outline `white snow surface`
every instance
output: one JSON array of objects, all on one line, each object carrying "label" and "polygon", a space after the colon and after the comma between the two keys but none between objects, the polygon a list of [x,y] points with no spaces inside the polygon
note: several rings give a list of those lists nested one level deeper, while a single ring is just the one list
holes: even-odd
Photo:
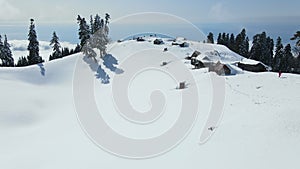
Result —
[{"label": "white snow surface", "polygon": [[[150,49],[161,50],[161,56],[166,55],[163,49],[167,47],[169,52],[177,56],[178,60],[184,63],[194,76],[199,94],[199,115],[191,132],[182,143],[169,152],[158,157],[142,160],[135,160],[120,158],[104,151],[92,142],[84,132],[77,117],[73,101],[72,84],[75,65],[77,59],[82,59],[84,55],[80,53],[40,65],[35,65],[23,68],[0,68],[0,169],[7,169],[93,169],[100,168],[109,169],[124,168],[141,169],[165,168],[180,169],[184,168],[197,169],[201,168],[210,169],[265,169],[300,168],[300,112],[299,107],[300,75],[284,74],[280,79],[276,73],[253,73],[245,72],[232,76],[225,76],[226,97],[224,105],[224,114],[213,135],[205,144],[199,145],[198,142],[209,112],[212,99],[212,91],[210,79],[211,73],[206,69],[192,70],[190,64],[184,58],[198,49],[201,53],[199,58],[207,56],[213,60],[219,60],[225,63],[232,63],[244,59],[223,46],[189,41],[191,47],[185,48],[174,46],[165,40],[165,45],[153,45],[153,39],[148,39],[144,42],[128,41],[110,44],[107,51],[120,62],[135,52]],[[95,79],[95,99],[104,119],[117,131],[129,137],[138,137],[143,138],[152,137],[160,134],[171,127],[178,117],[180,105],[180,95],[174,88],[179,84],[165,75],[161,75],[156,71],[149,71],[136,77],[129,89],[130,101],[136,109],[143,111],[149,109],[149,96],[154,88],[158,88],[165,94],[168,104],[164,116],[155,123],[146,126],[130,124],[120,117],[113,105],[111,97],[111,90],[114,73],[102,66],[111,79],[109,84],[102,84],[99,79]],[[100,64],[103,65],[102,60],[98,59]],[[172,61],[167,66],[172,67]]]}]

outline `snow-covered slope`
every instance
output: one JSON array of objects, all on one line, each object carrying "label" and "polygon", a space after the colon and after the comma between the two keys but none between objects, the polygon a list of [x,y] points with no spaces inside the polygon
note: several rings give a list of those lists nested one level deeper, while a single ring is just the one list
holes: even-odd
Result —
[{"label": "snow-covered slope", "polygon": [[[110,64],[115,57],[123,73],[118,73],[102,60],[98,59],[102,70],[110,77],[109,82],[103,84],[103,75],[99,74],[99,69],[93,69],[95,63],[89,60],[83,61],[82,53],[42,64],[22,68],[0,68],[0,168],[7,169],[60,169],[67,168],[78,169],[87,168],[91,169],[98,168],[173,168],[177,169],[188,168],[200,168],[215,169],[226,168],[237,169],[270,168],[274,169],[291,168],[299,168],[300,164],[298,157],[300,150],[300,120],[299,101],[300,79],[299,75],[283,74],[283,78],[278,78],[276,73],[267,72],[258,74],[245,72],[234,76],[223,76],[226,96],[223,117],[216,127],[214,135],[204,144],[199,145],[199,139],[208,116],[213,97],[211,78],[212,73],[208,73],[206,69],[194,70],[190,69],[190,64],[182,58],[193,53],[195,49],[204,54],[215,50],[221,53],[220,60],[226,62],[235,62],[242,58],[222,46],[198,43],[189,41],[191,47],[185,48],[173,46],[168,42],[164,45],[153,45],[151,38],[144,42],[128,41],[110,44],[107,51],[111,55]],[[95,101],[104,119],[116,131],[126,136],[131,137],[147,138],[159,135],[170,128],[176,121],[179,115],[181,93],[174,88],[179,84],[172,77],[155,70],[140,72],[132,81],[128,89],[130,103],[138,110],[146,112],[149,108],[149,96],[154,89],[158,89],[164,93],[167,103],[166,112],[154,123],[146,125],[133,124],[123,119],[115,108],[112,98],[112,83],[116,76],[124,77],[129,69],[121,65],[129,57],[135,54],[149,58],[149,63],[153,57],[149,49],[154,50],[159,57],[165,57],[168,63],[164,69],[175,69],[178,62],[184,63],[195,79],[195,84],[198,89],[199,101],[198,100],[199,113],[191,132],[179,145],[166,154],[154,158],[139,160],[132,160],[115,156],[101,149],[90,140],[83,130],[77,116],[73,100],[73,78],[75,66],[77,59],[83,63],[82,70],[90,71],[91,75],[95,74]],[[168,60],[169,53],[176,56],[179,60]],[[83,104],[90,101],[82,99]],[[162,52],[167,47],[169,52]]]}]

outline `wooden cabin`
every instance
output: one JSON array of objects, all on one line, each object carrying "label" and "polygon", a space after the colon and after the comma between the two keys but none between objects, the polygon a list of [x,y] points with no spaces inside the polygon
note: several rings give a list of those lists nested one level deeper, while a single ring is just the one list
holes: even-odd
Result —
[{"label": "wooden cabin", "polygon": [[215,64],[210,64],[209,67],[208,66],[210,72],[215,72],[219,75],[231,75],[231,69],[225,64],[220,63],[222,62],[218,62]]},{"label": "wooden cabin", "polygon": [[249,71],[252,72],[263,72],[267,71],[267,67],[261,63],[255,64],[248,64],[240,63],[240,62],[236,65],[243,70]]}]

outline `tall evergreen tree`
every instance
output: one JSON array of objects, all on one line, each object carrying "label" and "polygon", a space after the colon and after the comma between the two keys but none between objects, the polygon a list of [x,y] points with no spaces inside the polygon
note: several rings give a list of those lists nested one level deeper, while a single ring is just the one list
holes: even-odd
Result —
[{"label": "tall evergreen tree", "polygon": [[3,50],[4,46],[2,41],[2,37],[0,34],[0,58],[2,63],[1,66],[4,66],[6,61],[5,56]]},{"label": "tall evergreen tree", "polygon": [[284,68],[286,69],[286,72],[292,72],[294,68],[294,59],[291,49],[291,45],[289,44],[287,44],[284,49],[284,57],[286,66],[285,64]]},{"label": "tall evergreen tree", "polygon": [[87,39],[85,44],[82,48],[82,52],[88,57],[90,57],[94,59],[96,62],[96,57],[97,55],[93,48],[94,48],[93,42],[93,38],[89,38],[91,39]]},{"label": "tall evergreen tree", "polygon": [[7,37],[5,34],[4,43],[4,53],[6,57],[6,62],[7,60],[6,66],[13,67],[14,65],[14,58],[12,57],[12,53],[10,49],[10,43],[9,45]]},{"label": "tall evergreen tree", "polygon": [[77,44],[74,50],[74,53],[79,53],[81,50],[81,48],[79,44]]},{"label": "tall evergreen tree", "polygon": [[[100,17],[97,15],[96,14],[94,25],[98,25],[98,21],[100,21],[100,23],[99,27],[95,27],[97,30],[92,37],[90,42],[92,47],[94,47],[100,50],[100,55],[101,57],[105,55],[106,53],[106,46],[109,42],[109,37],[108,39],[109,32],[109,28],[108,26],[109,22],[109,18],[111,17],[106,17],[107,21],[106,19],[105,23],[103,19],[100,20]],[[90,52],[91,55],[94,55],[94,53]]]},{"label": "tall evergreen tree", "polygon": [[235,42],[235,52],[245,57],[248,57],[249,49],[249,40],[247,36],[246,35],[246,31],[247,30],[243,29],[242,30],[237,36]]},{"label": "tall evergreen tree", "polygon": [[246,32],[244,28],[236,37],[236,41],[235,39],[236,43],[235,48],[237,53],[239,53],[241,46],[246,37]]},{"label": "tall evergreen tree", "polygon": [[1,35],[0,38],[0,57],[2,61],[2,66],[9,67],[13,67],[14,65],[14,60],[12,56],[12,53],[10,49],[10,44],[8,42],[6,34],[5,36],[4,41],[2,44]]},{"label": "tall evergreen tree", "polygon": [[300,74],[300,55],[298,55],[296,59],[296,73]]},{"label": "tall evergreen tree", "polygon": [[[85,20],[85,18],[81,18],[81,17],[82,16],[78,15],[77,19],[79,26],[79,33],[80,44],[82,51],[86,56],[91,57],[96,57],[96,53],[93,50],[92,36],[91,31],[95,33],[95,27],[94,22],[91,29],[89,27]],[[64,49],[63,51],[63,55],[66,55],[70,53],[69,48],[68,50]]]},{"label": "tall evergreen tree", "polygon": [[93,34],[94,34],[94,26],[93,15],[90,15],[90,33]]},{"label": "tall evergreen tree", "polygon": [[230,42],[229,43],[230,38],[229,33],[227,33],[224,40],[225,42],[225,44],[228,48],[228,46]]},{"label": "tall evergreen tree", "polygon": [[259,61],[263,62],[263,63],[268,65],[272,65],[273,55],[274,42],[273,41],[270,37],[267,37],[265,32],[260,33],[262,34],[258,34],[253,37],[253,43],[252,47],[250,51],[249,58]]},{"label": "tall evergreen tree", "polygon": [[30,65],[41,63],[43,62],[43,60],[39,54],[39,43],[37,39],[37,35],[35,29],[34,19],[31,19],[30,22],[29,32],[28,36],[29,44],[27,50],[28,48],[29,54],[27,58],[28,62],[29,66]]},{"label": "tall evergreen tree", "polygon": [[223,45],[227,46],[226,35],[225,31],[224,33],[223,31],[222,36]]},{"label": "tall evergreen tree", "polygon": [[250,52],[249,58],[259,61],[261,60],[261,50],[260,35],[258,34],[253,37],[253,42],[252,42],[253,44],[251,49]]},{"label": "tall evergreen tree", "polygon": [[86,22],[85,18],[81,18],[79,14],[77,18],[77,19],[79,26],[79,34],[78,32],[79,36],[80,42],[81,47],[83,47],[88,39],[90,38],[91,32],[89,27],[87,23]]},{"label": "tall evergreen tree", "polygon": [[52,38],[50,42],[50,47],[51,45],[53,49],[53,53],[50,55],[49,59],[50,61],[56,59],[60,58],[62,57],[62,53],[60,47],[61,49],[61,44],[60,46],[58,35],[57,37],[56,32],[53,32],[53,34]]},{"label": "tall evergreen tree", "polygon": [[100,30],[103,26],[101,23],[101,19],[99,15],[97,13],[94,19],[93,28],[94,32],[92,33],[95,33]]},{"label": "tall evergreen tree", "polygon": [[235,51],[235,37],[233,33],[230,35],[230,37],[228,47],[230,50]]},{"label": "tall evergreen tree", "polygon": [[209,32],[208,36],[207,37],[207,43],[215,44],[214,43],[214,36],[212,32]]},{"label": "tall evergreen tree", "polygon": [[247,35],[245,42],[244,40],[244,45],[243,43],[244,46],[242,52],[243,56],[244,54],[246,58],[247,57],[249,56],[249,50],[250,46],[249,43],[249,39]]},{"label": "tall evergreen tree", "polygon": [[291,39],[292,40],[297,40],[296,45],[296,46],[300,46],[300,31],[297,31]]},{"label": "tall evergreen tree", "polygon": [[272,64],[273,70],[274,71],[283,71],[282,62],[284,57],[283,48],[282,41],[280,37],[278,37],[276,43],[275,55],[273,61],[273,66]]},{"label": "tall evergreen tree", "polygon": [[217,44],[223,44],[222,34],[220,33],[219,32],[217,40]]},{"label": "tall evergreen tree", "polygon": [[109,23],[109,19],[111,19],[110,15],[107,13],[105,15],[105,24],[108,25]]},{"label": "tall evergreen tree", "polygon": [[266,48],[267,50],[265,54],[264,53],[265,58],[265,60],[264,58],[266,64],[271,66],[272,64],[273,58],[274,52],[273,54],[274,48],[274,42],[272,38],[268,37],[267,36],[266,43]]}]

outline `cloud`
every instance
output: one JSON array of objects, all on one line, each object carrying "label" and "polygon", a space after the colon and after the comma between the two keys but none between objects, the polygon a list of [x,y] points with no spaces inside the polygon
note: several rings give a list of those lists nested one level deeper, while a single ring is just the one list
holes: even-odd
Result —
[{"label": "cloud", "polygon": [[1,8],[0,13],[0,19],[3,20],[9,20],[14,19],[18,17],[20,13],[20,10],[14,6],[9,3],[8,0],[0,0],[0,4]]},{"label": "cloud", "polygon": [[215,4],[210,8],[209,15],[213,21],[227,21],[231,19],[232,19],[232,17],[229,11],[224,5],[225,4],[220,3],[216,3],[218,4]]}]

